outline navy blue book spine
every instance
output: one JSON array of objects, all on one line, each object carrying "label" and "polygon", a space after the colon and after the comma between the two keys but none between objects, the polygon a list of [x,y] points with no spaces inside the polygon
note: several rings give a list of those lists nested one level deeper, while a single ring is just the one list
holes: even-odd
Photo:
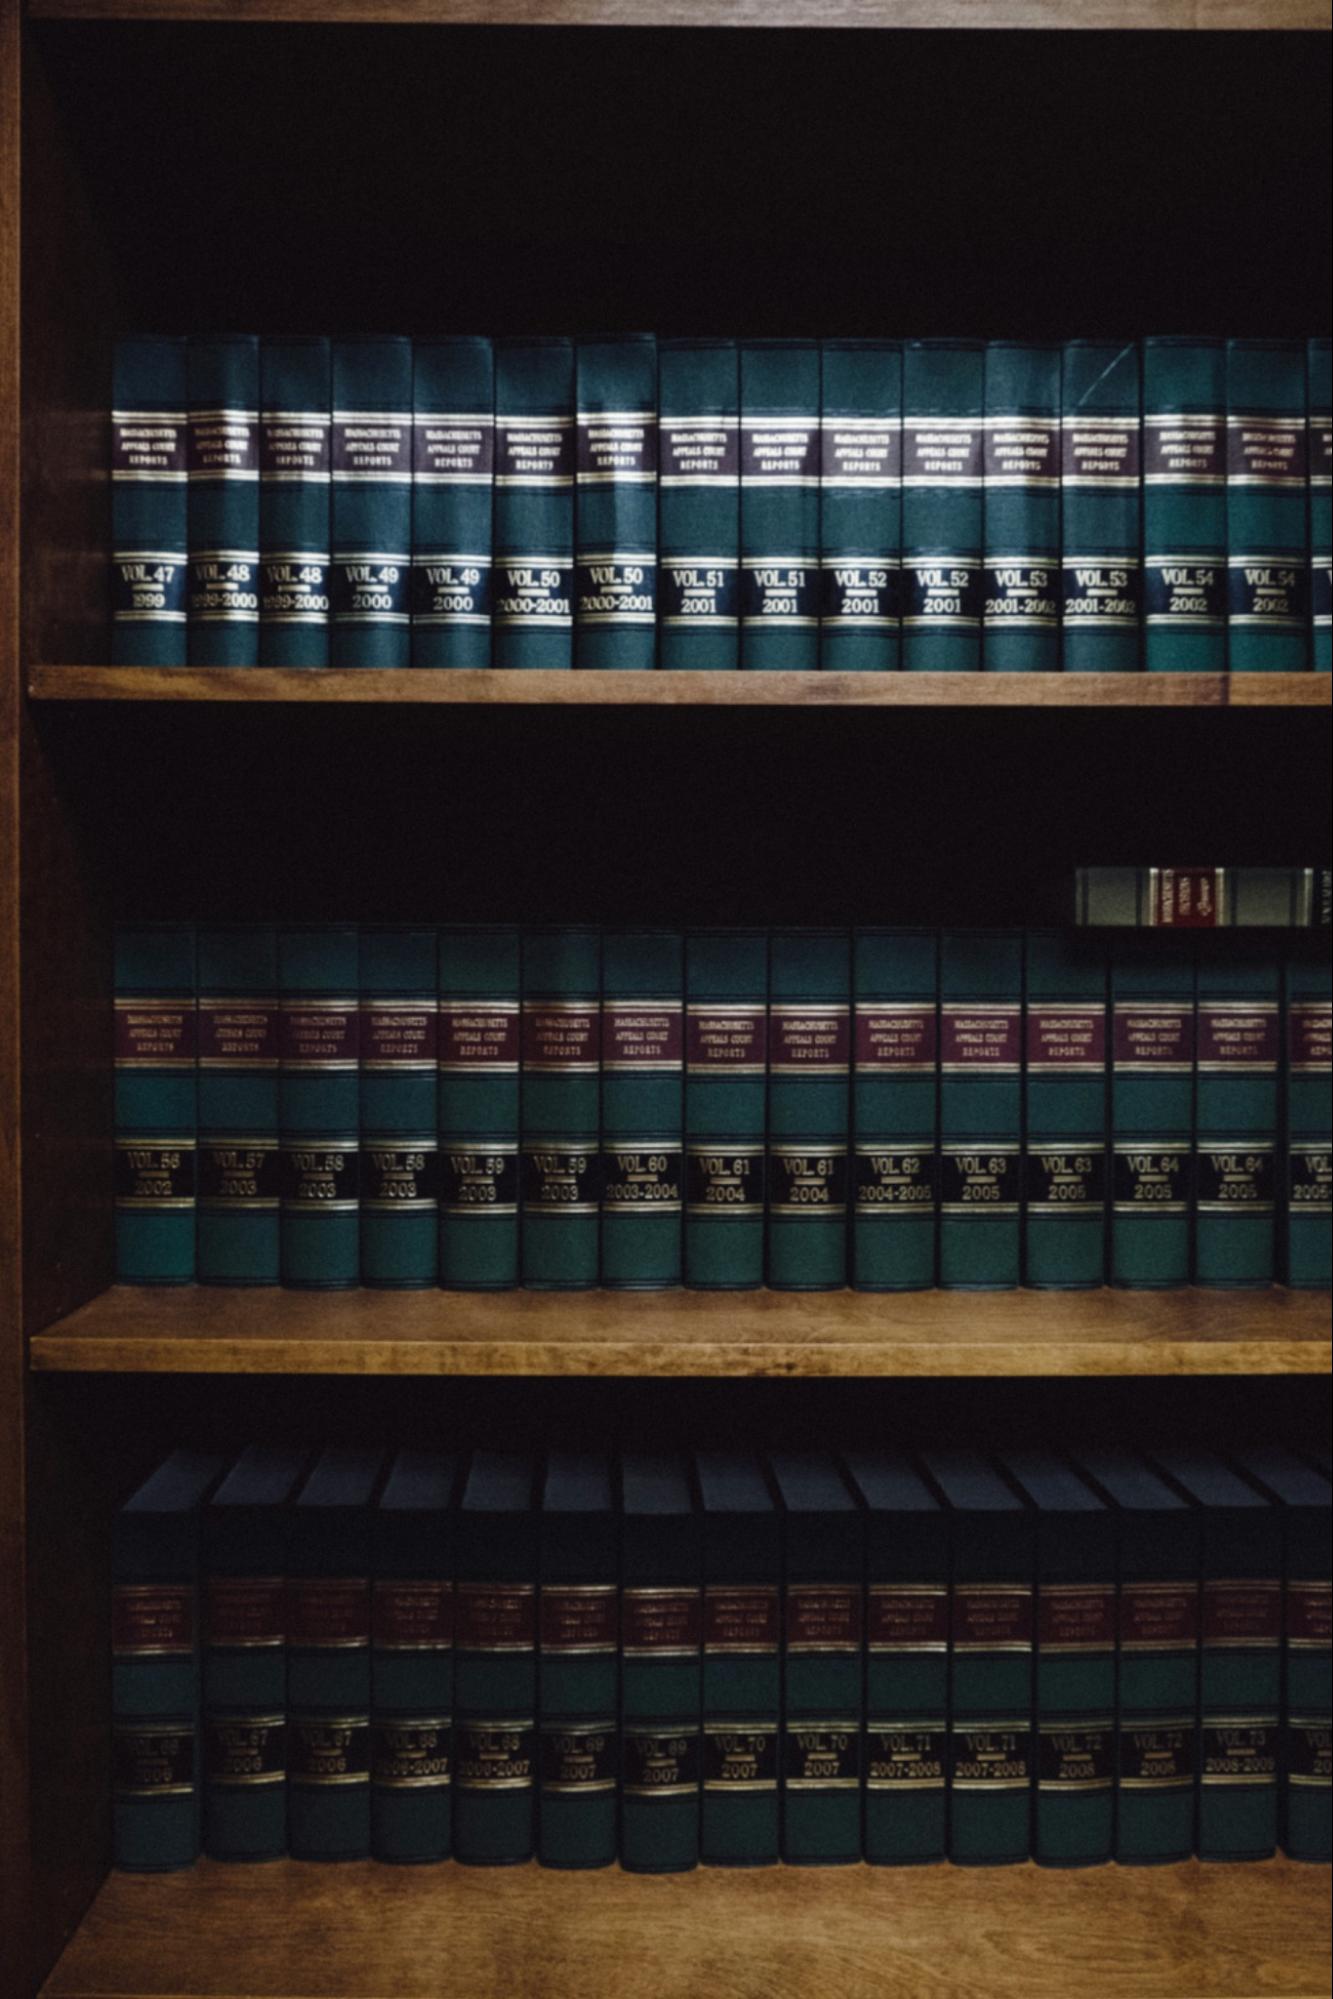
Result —
[{"label": "navy blue book spine", "polygon": [[140,336],[117,341],[113,363],[111,425],[111,663],[174,667],[185,664],[188,507],[186,349],[182,339]]},{"label": "navy blue book spine", "polygon": [[412,477],[412,344],[407,338],[389,337],[334,342],[332,361],[332,564],[330,664],[343,668],[400,668],[409,665]]},{"label": "navy blue book spine", "polygon": [[189,514],[188,660],[197,666],[252,666],[257,662],[259,621],[259,348],[257,336],[238,335],[190,340],[187,357],[189,400],[188,448]]}]

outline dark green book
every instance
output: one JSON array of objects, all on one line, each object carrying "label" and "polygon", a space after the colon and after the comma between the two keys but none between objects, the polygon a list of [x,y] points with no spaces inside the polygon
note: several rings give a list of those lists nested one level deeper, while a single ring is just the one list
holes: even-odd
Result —
[{"label": "dark green book", "polygon": [[332,351],[331,506],[332,551],[330,665],[345,668],[403,668],[410,663],[412,488],[412,342],[404,337],[335,340]]},{"label": "dark green book", "polygon": [[456,1459],[439,1453],[405,1450],[395,1455],[372,1519],[372,1546],[370,1826],[372,1856],[382,1861],[415,1863],[447,1859],[451,1849],[453,1748],[454,1501],[458,1472]]},{"label": "dark green book", "polygon": [[280,1252],[282,1283],[295,1288],[336,1289],[355,1287],[359,1280],[359,938],[354,925],[284,927],[279,934],[279,1004]]},{"label": "dark green book", "polygon": [[984,542],[982,665],[988,671],[1055,671],[1060,666],[1060,438],[1061,360],[1059,347],[1031,342],[990,340],[985,349]]},{"label": "dark green book", "polygon": [[861,1799],[863,1715],[864,1525],[857,1501],[831,1455],[814,1452],[776,1454],[770,1468],[782,1508],[784,1586],[782,1724],[782,1857],[787,1864],[824,1865],[857,1862],[862,1854]]},{"label": "dark green book", "polygon": [[581,668],[650,669],[655,665],[657,600],[657,443],[658,362],[655,336],[639,334],[578,340],[576,352],[575,623],[574,664]]},{"label": "dark green book", "polygon": [[1062,363],[1061,474],[1063,670],[1099,672],[1133,670],[1140,666],[1141,431],[1139,350],[1135,343],[1076,339],[1065,344]]},{"label": "dark green book", "polygon": [[188,1450],[178,1450],[121,1506],[112,1524],[111,1652],[112,1855],[115,1866],[131,1871],[163,1871],[191,1865],[200,1851],[198,1575],[201,1507],[225,1467],[225,1459]]},{"label": "dark green book", "polygon": [[693,1289],[746,1289],[761,1286],[764,1273],[765,1158],[767,1061],[768,937],[762,930],[704,930],[689,933],[686,940],[685,1061],[685,1173],[684,1270],[686,1284]]},{"label": "dark green book", "polygon": [[947,1851],[949,1569],[948,1515],[910,1462],[896,1451],[849,1455],[846,1468],[866,1514],[866,1637],[865,1859],[874,1864],[904,1865],[943,1860]]},{"label": "dark green book", "polygon": [[1310,636],[1307,618],[1309,526],[1307,515],[1307,391],[1303,344],[1295,340],[1233,339],[1227,342],[1228,665],[1231,671],[1297,671],[1310,665]]},{"label": "dark green book", "polygon": [[751,1866],[777,1862],[780,1844],[779,1784],[781,1520],[758,1459],[717,1451],[698,1456],[696,1473],[703,1516],[703,1755],[700,1858],[708,1865]]},{"label": "dark green book", "polygon": [[259,344],[256,335],[192,337],[187,346],[189,475],[188,661],[195,666],[251,666],[257,663],[260,595],[259,544]]},{"label": "dark green book", "polygon": [[1226,669],[1226,403],[1225,350],[1221,340],[1151,336],[1143,342],[1143,410],[1144,664],[1149,670],[1218,672]]},{"label": "dark green book", "polygon": [[265,339],[260,344],[259,511],[259,665],[318,669],[328,665],[331,573],[330,542],[331,343],[326,336]]},{"label": "dark green book", "polygon": [[538,1628],[539,1742],[538,1855],[543,1864],[561,1869],[608,1866],[616,1859],[617,1831],[619,1616],[619,1529],[608,1460],[599,1456],[553,1451],[548,1460],[542,1498]]},{"label": "dark green book", "polygon": [[324,1452],[308,1476],[292,1510],[289,1529],[287,1695],[288,1717],[288,1837],[290,1854],[297,1859],[334,1860],[366,1858],[370,1855],[371,1673],[371,1547],[372,1505],[382,1465],[378,1451],[338,1448]]},{"label": "dark green book", "polygon": [[198,1144],[197,1276],[201,1283],[228,1285],[277,1284],[280,1272],[279,1243],[280,1173],[278,1103],[278,971],[276,930],[270,925],[201,928],[197,938]]},{"label": "dark green book", "polygon": [[1117,1774],[1115,1859],[1125,1865],[1158,1864],[1186,1860],[1194,1852],[1198,1714],[1200,1529],[1198,1513],[1140,1458],[1123,1450],[1099,1449],[1081,1452],[1078,1466],[1114,1508],[1118,1542]]},{"label": "dark green book", "polygon": [[874,338],[823,341],[820,514],[821,580],[820,665],[827,670],[889,670],[900,666],[902,358],[899,344]]},{"label": "dark green book", "polygon": [[699,1860],[702,1675],[701,1525],[686,1459],[677,1455],[627,1454],[621,1463],[621,1864],[628,1872],[677,1873],[694,1867]]},{"label": "dark green book", "polygon": [[1156,1453],[1158,1464],[1200,1511],[1202,1543],[1199,1790],[1197,1852],[1203,1860],[1263,1859],[1276,1851],[1282,1662],[1282,1517],[1278,1509],[1210,1452],[1181,1449]]},{"label": "dark green book", "polygon": [[115,342],[112,376],[110,485],[111,489],[110,657],[113,664],[172,666],[186,663],[188,493],[186,348],[183,339],[133,335]]},{"label": "dark green book", "polygon": [[1166,1288],[1189,1282],[1194,1124],[1195,973],[1192,949],[1186,940],[1173,949],[1147,948],[1146,941],[1128,940],[1114,952],[1111,975],[1112,1014],[1111,1133],[1111,1282],[1131,1288]]},{"label": "dark green book", "polygon": [[902,523],[903,552],[902,663],[908,670],[977,670],[981,663],[984,454],[984,343],[970,340],[909,341],[904,348]]},{"label": "dark green book", "polygon": [[847,1200],[851,1045],[850,1022],[851,959],[849,934],[842,930],[777,929],[770,936],[769,1084],[768,1097],[768,1283],[777,1290],[826,1290],[841,1288],[847,1281]]},{"label": "dark green book", "polygon": [[519,1247],[519,1177],[520,945],[518,929],[512,926],[452,927],[439,934],[438,1119],[440,1166],[439,1282],[447,1289],[505,1289],[517,1284]]},{"label": "dark green book", "polygon": [[985,1459],[972,1450],[952,1449],[927,1452],[924,1465],[948,1506],[953,1554],[950,1620],[950,1723],[949,1854],[954,1863],[986,1866],[1028,1859],[1033,1765],[1033,1670],[1035,1535],[1033,1514]]},{"label": "dark green book", "polygon": [[412,665],[422,668],[484,668],[491,664],[494,431],[494,360],[492,342],[487,337],[457,336],[415,342],[413,368]]},{"label": "dark green book", "polygon": [[1272,1284],[1275,1270],[1280,970],[1274,959],[1225,960],[1208,957],[1198,967],[1197,1014],[1195,1283],[1226,1288]]},{"label": "dark green book", "polygon": [[1283,1448],[1270,1447],[1243,1451],[1238,1460],[1241,1471],[1281,1508],[1284,1540],[1282,1739],[1279,1839],[1288,1858],[1326,1863],[1333,1857],[1333,1757],[1329,1743],[1333,1721],[1333,1585],[1330,1581],[1330,1510],[1333,1494],[1328,1478]]},{"label": "dark green book", "polygon": [[204,1850],[215,1860],[257,1860],[281,1857],[287,1848],[286,1749],[286,1605],[289,1507],[300,1482],[307,1455],[303,1449],[254,1446],[244,1452],[217,1488],[202,1517],[206,1604],[202,1668],[203,1720]]},{"label": "dark green book", "polygon": [[1043,1451],[1008,1452],[1003,1461],[1005,1471],[1036,1511],[1037,1582],[1035,1692],[1037,1761],[1033,1858],[1048,1866],[1087,1866],[1112,1858],[1115,1791],[1116,1610],[1116,1542],[1114,1514],[1093,1489],[1061,1459]]},{"label": "dark green book", "polygon": [[1033,930],[1026,936],[1025,1109],[1024,1167],[1025,1281],[1032,1288],[1091,1288],[1104,1282],[1106,1241],[1107,1017],[1107,960],[1102,942],[1067,931]]},{"label": "dark green book", "polygon": [[740,350],[741,624],[740,666],[757,670],[814,669],[819,663],[820,350],[817,341],[770,340],[743,343]]},{"label": "dark green book", "polygon": [[536,1584],[538,1569],[538,1520],[534,1491],[535,1467],[530,1457],[479,1450],[472,1460],[456,1524],[457,1618],[456,1622],[454,1855],[471,1864],[506,1865],[531,1859],[534,1849],[537,1735]]},{"label": "dark green book", "polygon": [[522,1010],[521,1269],[524,1286],[542,1289],[587,1289],[597,1285],[599,1269],[600,1158],[601,944],[599,933],[586,927],[524,931],[522,942]]},{"label": "dark green book", "polygon": [[611,930],[602,938],[601,1283],[609,1289],[661,1289],[680,1284],[682,1273],[683,1157],[683,937],[677,931]]},{"label": "dark green book", "polygon": [[494,605],[492,663],[497,668],[560,669],[572,666],[574,574],[574,349],[567,337],[531,338],[498,341],[495,359]]},{"label": "dark green book", "polygon": [[438,1273],[437,1012],[436,929],[432,926],[390,928],[375,926],[360,931],[360,1244],[362,1284],[376,1288],[418,1289],[434,1285]]},{"label": "dark green book", "polygon": [[117,927],[114,942],[114,1199],[116,1277],[118,1282],[136,1284],[186,1284],[196,1273],[196,1079],[195,932],[190,925],[155,924]]},{"label": "dark green book", "polygon": [[1310,608],[1313,668],[1327,673],[1333,665],[1333,344],[1327,336],[1307,342],[1308,466],[1310,552]]},{"label": "dark green book", "polygon": [[948,1289],[1004,1289],[1019,1282],[1022,1084],[1023,938],[1019,932],[974,930],[942,932],[940,947],[940,1211],[939,1284]]},{"label": "dark green book", "polygon": [[1287,1059],[1285,1099],[1287,1166],[1285,1281],[1294,1288],[1328,1288],[1331,1276],[1331,1216],[1333,1212],[1333,1018],[1333,974],[1326,952],[1290,958],[1285,966]]},{"label": "dark green book", "polygon": [[934,1283],[937,1212],[937,1075],[938,938],[934,930],[860,929],[854,933],[852,1273],[857,1290],[927,1289]]},{"label": "dark green book", "polygon": [[738,665],[740,609],[739,363],[735,341],[724,339],[672,339],[659,343],[659,485],[658,508],[659,578],[658,661],[663,669],[729,670]]}]

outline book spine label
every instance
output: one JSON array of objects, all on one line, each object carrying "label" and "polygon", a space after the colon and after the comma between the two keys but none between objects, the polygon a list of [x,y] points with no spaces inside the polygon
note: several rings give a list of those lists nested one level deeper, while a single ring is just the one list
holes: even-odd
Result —
[{"label": "book spine label", "polygon": [[1317,1714],[1290,1712],[1284,1725],[1282,1761],[1284,1799],[1281,1846],[1290,1858],[1327,1864],[1333,1851],[1331,1808],[1333,1804],[1333,1735],[1327,1711]]},{"label": "book spine label", "polygon": [[115,947],[114,1068],[115,1141],[113,1186],[117,1279],[122,1283],[183,1285],[195,1277],[197,1088],[196,1077],[195,937],[191,928],[166,927],[117,931]]},{"label": "book spine label", "polygon": [[519,938],[516,929],[485,931],[444,930],[441,934],[439,952],[438,1132],[440,1148],[440,1280],[447,1289],[500,1289],[514,1286],[518,1279],[520,1002]]},{"label": "book spine label", "polygon": [[985,361],[983,637],[982,664],[986,670],[1058,670],[1060,650],[1060,372],[1058,349],[992,341],[987,347]]},{"label": "book spine label", "polygon": [[494,368],[491,342],[483,337],[417,343],[414,354],[413,390],[412,583],[412,664],[422,668],[484,668],[490,664],[492,599],[492,489],[494,470]]},{"label": "book spine label", "polygon": [[200,932],[198,945],[197,1058],[198,1122],[198,1279],[202,1283],[241,1285],[279,1282],[278,979],[276,933],[264,928],[245,932]]},{"label": "book spine label", "polygon": [[1328,338],[1312,339],[1307,346],[1308,460],[1310,560],[1309,598],[1310,604],[1312,664],[1316,671],[1328,672],[1333,665],[1333,378],[1333,347]]},{"label": "book spine label", "polygon": [[1221,342],[1149,341],[1143,353],[1143,397],[1144,665],[1151,671],[1224,671],[1226,664],[1226,462],[1225,357]]},{"label": "book spine label", "polygon": [[360,1163],[361,1282],[376,1288],[422,1288],[436,1283],[438,1219],[436,936],[434,930],[364,933],[361,942],[360,1093],[361,1156]]},{"label": "book spine label", "polygon": [[1063,664],[1066,671],[1131,671],[1139,666],[1141,449],[1138,354],[1134,347],[1118,349],[1074,343],[1066,348],[1063,376],[1061,447],[1063,542]]},{"label": "book spine label", "polygon": [[529,932],[524,941],[524,993],[521,1018],[522,1060],[521,1262],[523,1284],[540,1288],[591,1288],[597,1284],[599,1267],[600,1070],[601,1064],[600,944],[594,933],[571,933],[541,942]]},{"label": "book spine label", "polygon": [[764,1248],[768,945],[762,933],[696,933],[687,942],[685,1033],[685,1189],[684,1262],[686,1281],[692,1288],[748,1289],[762,1284]]},{"label": "book spine label", "polygon": [[[1193,1160],[1195,1016],[1193,1003],[1180,992],[1129,998],[1117,990],[1112,1006],[1112,1181],[1111,1270],[1113,1282],[1137,1289],[1182,1285],[1189,1280]],[[1181,988],[1193,984],[1188,968],[1179,967]]]},{"label": "book spine label", "polygon": [[[1018,940],[997,934],[978,949],[977,937],[959,949],[946,937],[943,944],[940,1027],[940,1285],[945,1288],[1007,1288],[1019,1279],[1022,1079],[1022,962]],[[1010,994],[995,997],[1006,982]]]},{"label": "book spine label", "polygon": [[355,932],[280,933],[279,1084],[280,1145],[280,1252],[283,1284],[299,1288],[351,1288],[359,1282],[359,1015],[357,947]]},{"label": "book spine label", "polygon": [[189,413],[187,443],[189,494],[188,655],[190,665],[249,666],[257,662],[260,594],[259,559],[259,371],[257,338],[242,336],[213,340],[192,340],[188,346]]},{"label": "book spine label", "polygon": [[902,367],[900,349],[888,343],[828,342],[823,345],[820,508],[821,590],[820,665],[830,671],[888,670],[900,666],[901,569]]},{"label": "book spine label", "polygon": [[727,670],[738,665],[740,601],[739,371],[736,347],[731,341],[664,343],[659,356],[660,452],[658,526],[660,552],[659,663],[665,669]]},{"label": "book spine label", "polygon": [[412,476],[412,348],[409,340],[390,338],[334,343],[332,361],[331,481],[332,485],[331,665],[346,668],[397,668],[409,664]]},{"label": "book spine label", "polygon": [[741,667],[759,670],[812,669],[819,665],[820,354],[814,343],[788,342],[742,347],[740,454],[741,520]]},{"label": "book spine label", "polygon": [[938,1048],[936,943],[932,934],[863,931],[856,934],[853,1036],[853,1192],[852,1259],[854,1284],[859,1291],[928,1288],[934,1281],[938,1192],[936,1070]]},{"label": "book spine label", "polygon": [[603,1867],[612,1864],[616,1857],[617,1794],[619,1771],[619,1737],[614,1717],[607,1715],[590,1720],[542,1722],[539,1747],[538,1854],[543,1865],[565,1868]]},{"label": "book spine label", "polygon": [[110,451],[112,547],[110,581],[111,657],[113,664],[182,665],[186,659],[188,508],[186,356],[184,342],[176,339],[126,338],[116,343],[113,366]]},{"label": "book spine label", "polygon": [[688,1721],[643,1723],[625,1721],[621,1733],[621,1866],[630,1872],[680,1872],[697,1865],[699,1854],[701,1739],[697,1718]]},{"label": "book spine label", "polygon": [[1286,1186],[1286,1282],[1296,1288],[1326,1288],[1331,1280],[1330,1216],[1333,1212],[1333,1008],[1329,1007],[1329,968],[1292,964],[1287,967]]},{"label": "book spine label", "polygon": [[1310,665],[1306,598],[1308,563],[1306,389],[1304,355],[1298,343],[1234,340],[1227,344],[1227,483],[1229,667],[1233,671],[1294,671]]},{"label": "book spine label", "polygon": [[495,563],[492,664],[504,668],[566,669],[572,665],[574,582],[574,364],[572,343],[565,339],[542,342],[502,342],[497,350],[494,529]]},{"label": "book spine label", "polygon": [[203,1735],[204,1849],[213,1860],[244,1861],[279,1858],[286,1852],[287,1725],[285,1712],[228,1711],[209,1708],[204,1720]]},{"label": "book spine label", "polygon": [[588,668],[647,669],[655,665],[657,602],[657,350],[652,335],[617,340],[580,342],[577,351],[575,665]]},{"label": "book spine label", "polygon": [[364,1859],[370,1856],[370,1789],[371,1723],[367,1709],[338,1712],[292,1710],[288,1720],[288,1845],[292,1858],[312,1860]]},{"label": "book spine label", "polygon": [[260,349],[259,500],[259,664],[268,666],[321,668],[328,665],[331,574],[330,511],[331,349],[327,338],[263,342]]},{"label": "book spine label", "polygon": [[448,1859],[451,1851],[453,1766],[453,1723],[449,1714],[392,1715],[372,1713],[370,1755],[370,1814],[372,1858],[393,1862],[424,1863]]},{"label": "book spine label", "polygon": [[1197,1137],[1195,1278],[1200,1285],[1234,1286],[1271,1284],[1275,1265],[1275,1169],[1279,1027],[1277,1000],[1217,998],[1201,974],[1197,1034]]},{"label": "book spine label", "polygon": [[[1084,968],[1047,961],[1052,951],[1062,960],[1060,943],[1033,932],[1028,938],[1028,990],[1025,1026],[1025,1082],[1026,1114],[1023,1176],[1026,1231],[1026,1283],[1034,1288],[1086,1288],[1099,1286],[1104,1279],[1106,1211],[1107,1031],[1104,965],[1093,954]],[[1072,988],[1066,996],[1056,997],[1050,988],[1057,983]],[[1081,994],[1074,989],[1081,978],[1087,981]]]},{"label": "book spine label", "polygon": [[902,655],[905,668],[930,670],[973,670],[981,664],[984,455],[984,364],[981,344],[963,346],[910,345],[904,350]]},{"label": "book spine label", "polygon": [[603,940],[602,1060],[601,1281],[607,1288],[654,1289],[678,1285],[682,1275],[683,1151],[683,946],[678,934],[609,934]]}]

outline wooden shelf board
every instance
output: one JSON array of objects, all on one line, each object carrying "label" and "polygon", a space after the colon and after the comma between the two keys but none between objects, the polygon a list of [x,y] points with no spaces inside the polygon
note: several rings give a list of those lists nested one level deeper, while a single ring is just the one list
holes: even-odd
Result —
[{"label": "wooden shelf board", "polygon": [[1283,1862],[1050,1872],[1031,1865],[993,1870],[832,1868],[706,1869],[680,1876],[551,1873],[534,1865],[508,1869],[425,1867],[207,1864],[169,1876],[110,1876],[44,1987],[44,1999],[219,1999],[232,1994],[251,1999],[435,1999],[444,1989],[474,1999],[597,1999],[636,1991],[661,1999],[876,1999],[892,1994],[932,1999],[1065,1999],[1073,1990],[1108,1999],[1311,1999],[1329,1992],[1329,1870]]},{"label": "wooden shelf board", "polygon": [[152,21],[240,21],[555,25],[994,29],[1329,29],[1327,0],[28,0],[28,13],[35,18]]},{"label": "wooden shelf board", "polygon": [[838,1378],[1328,1374],[1332,1357],[1327,1296],[1308,1292],[1095,1292],[742,1293],[340,1292],[112,1287],[32,1339],[31,1366],[39,1371],[116,1373]]},{"label": "wooden shelf board", "polygon": [[1234,676],[1203,674],[924,673],[516,671],[302,670],[262,668],[156,668],[36,665],[29,670],[28,692],[35,700],[70,702],[110,701],[365,704],[676,706],[950,707],[1213,708],[1226,706],[1329,707],[1333,677],[1313,673]]}]

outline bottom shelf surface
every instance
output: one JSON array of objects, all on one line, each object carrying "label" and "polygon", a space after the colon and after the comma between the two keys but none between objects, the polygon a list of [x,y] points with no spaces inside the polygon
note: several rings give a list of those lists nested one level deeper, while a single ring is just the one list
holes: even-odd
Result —
[{"label": "bottom shelf surface", "polygon": [[250,1867],[202,1863],[186,1873],[155,1877],[111,1875],[46,1984],[47,1999],[149,1999],[149,1995],[244,1995],[244,1999],[382,1999],[455,1994],[464,1999],[758,1999],[1066,1999],[1079,1990],[1109,1999],[1309,1999],[1330,1992],[1330,1869],[1278,1862],[1050,1872],[1031,1865],[982,1872],[955,1868],[701,1871],[676,1877],[555,1874],[537,1867],[396,1869],[371,1863],[316,1866],[290,1861]]}]

